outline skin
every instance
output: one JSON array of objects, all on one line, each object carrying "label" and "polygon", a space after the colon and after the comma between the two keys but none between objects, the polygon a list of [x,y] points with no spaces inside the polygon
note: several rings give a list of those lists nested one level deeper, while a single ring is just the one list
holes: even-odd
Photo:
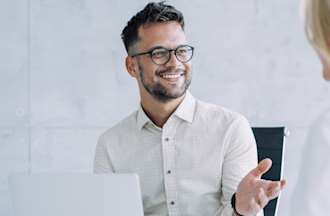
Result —
[{"label": "skin", "polygon": [[[145,55],[133,57],[128,56],[126,59],[126,67],[129,74],[137,80],[140,93],[142,107],[146,113],[157,126],[162,127],[184,98],[184,95],[190,83],[192,66],[191,61],[183,63],[177,60],[173,52],[172,51],[170,61],[164,65],[157,65],[153,63],[149,55]],[[175,49],[178,45],[187,44],[186,38],[184,32],[178,22],[167,22],[165,23],[158,23],[140,27],[138,31],[140,40],[136,44],[129,52],[136,53],[147,51],[156,46],[161,46],[170,49]],[[146,86],[152,88],[161,89],[166,92],[167,96],[165,97],[159,98],[149,92]],[[170,79],[166,79],[161,76],[165,74],[180,74],[180,78]]]},{"label": "skin", "polygon": [[[183,63],[177,60],[172,51],[170,60],[167,64],[159,66],[153,63],[149,55],[145,55],[133,57],[128,56],[126,59],[126,67],[129,74],[137,80],[140,93],[142,107],[151,120],[158,126],[162,128],[170,116],[176,109],[183,100],[186,90],[190,84],[192,69],[191,61]],[[257,167],[249,172],[242,180],[239,185],[236,192],[236,208],[237,212],[245,216],[254,215],[263,209],[270,200],[276,198],[284,187],[286,183],[284,180],[280,181],[274,181],[262,180],[261,176],[271,168],[271,159],[265,159],[259,163]],[[167,22],[163,23],[158,23],[140,27],[138,31],[140,40],[133,46],[129,49],[129,53],[138,53],[147,51],[156,46],[162,46],[169,49],[174,49],[180,45],[187,44],[187,41],[184,32],[181,27],[177,22]],[[180,74],[180,77],[173,79],[162,78],[163,73],[172,74]],[[154,89],[162,89],[166,94],[161,97],[155,95]]]},{"label": "skin", "polygon": [[322,64],[323,68],[323,78],[328,81],[330,81],[330,62],[327,60],[326,59],[323,55],[319,54],[320,60]]},{"label": "skin", "polygon": [[272,162],[270,159],[265,159],[260,162],[256,168],[252,170],[243,178],[238,187],[236,193],[236,211],[240,214],[246,216],[254,215],[263,209],[267,205],[269,201],[277,197],[282,189],[286,186],[286,180],[276,181],[265,180],[261,179],[262,175],[264,174],[271,168]]}]

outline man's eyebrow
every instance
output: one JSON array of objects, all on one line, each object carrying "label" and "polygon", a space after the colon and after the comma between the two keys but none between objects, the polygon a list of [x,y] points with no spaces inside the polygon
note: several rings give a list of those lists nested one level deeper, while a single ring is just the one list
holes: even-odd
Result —
[{"label": "man's eyebrow", "polygon": [[152,47],[147,50],[147,52],[149,52],[155,49],[162,48],[163,49],[172,50],[178,48],[178,47],[187,45],[189,44],[184,43],[182,44],[177,45],[174,49],[173,47],[173,49],[169,48],[159,45]]},{"label": "man's eyebrow", "polygon": [[149,52],[155,49],[162,49],[160,48],[165,49],[169,49],[163,46],[157,45],[159,46],[155,46],[148,49],[148,53]]}]

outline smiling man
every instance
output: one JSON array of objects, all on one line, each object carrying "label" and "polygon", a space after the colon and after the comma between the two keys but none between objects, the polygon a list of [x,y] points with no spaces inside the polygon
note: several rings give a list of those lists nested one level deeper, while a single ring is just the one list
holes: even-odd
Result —
[{"label": "smiling man", "polygon": [[196,99],[187,91],[192,79],[192,61],[194,49],[187,40],[184,31],[184,19],[182,13],[170,5],[161,2],[147,4],[145,8],[132,17],[122,32],[122,38],[128,54],[126,58],[126,65],[128,73],[136,79],[139,87],[141,103],[138,110],[107,131],[100,137],[96,150],[94,165],[94,173],[125,173],[130,172],[137,173],[140,178],[144,209],[145,215],[167,215],[174,216],[185,215],[208,216],[251,215],[262,214],[262,209],[271,199],[276,198],[286,182],[282,181],[276,182],[261,180],[261,175],[271,167],[271,160],[264,160],[257,167],[257,154],[255,140],[247,120],[241,115],[221,107],[203,102]]}]

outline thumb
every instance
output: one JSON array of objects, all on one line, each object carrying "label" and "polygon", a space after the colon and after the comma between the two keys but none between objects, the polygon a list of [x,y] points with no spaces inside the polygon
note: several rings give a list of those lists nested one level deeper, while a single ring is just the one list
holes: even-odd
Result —
[{"label": "thumb", "polygon": [[259,162],[258,166],[251,171],[250,174],[251,174],[256,177],[261,178],[261,176],[265,173],[271,168],[272,164],[272,163],[271,159],[267,158]]}]

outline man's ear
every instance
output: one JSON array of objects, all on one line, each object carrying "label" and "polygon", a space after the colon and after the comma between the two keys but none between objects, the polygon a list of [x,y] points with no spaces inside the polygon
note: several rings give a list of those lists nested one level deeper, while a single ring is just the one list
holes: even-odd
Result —
[{"label": "man's ear", "polygon": [[127,56],[125,60],[126,68],[129,74],[133,77],[137,78],[138,76],[138,72],[136,62],[131,56]]}]

